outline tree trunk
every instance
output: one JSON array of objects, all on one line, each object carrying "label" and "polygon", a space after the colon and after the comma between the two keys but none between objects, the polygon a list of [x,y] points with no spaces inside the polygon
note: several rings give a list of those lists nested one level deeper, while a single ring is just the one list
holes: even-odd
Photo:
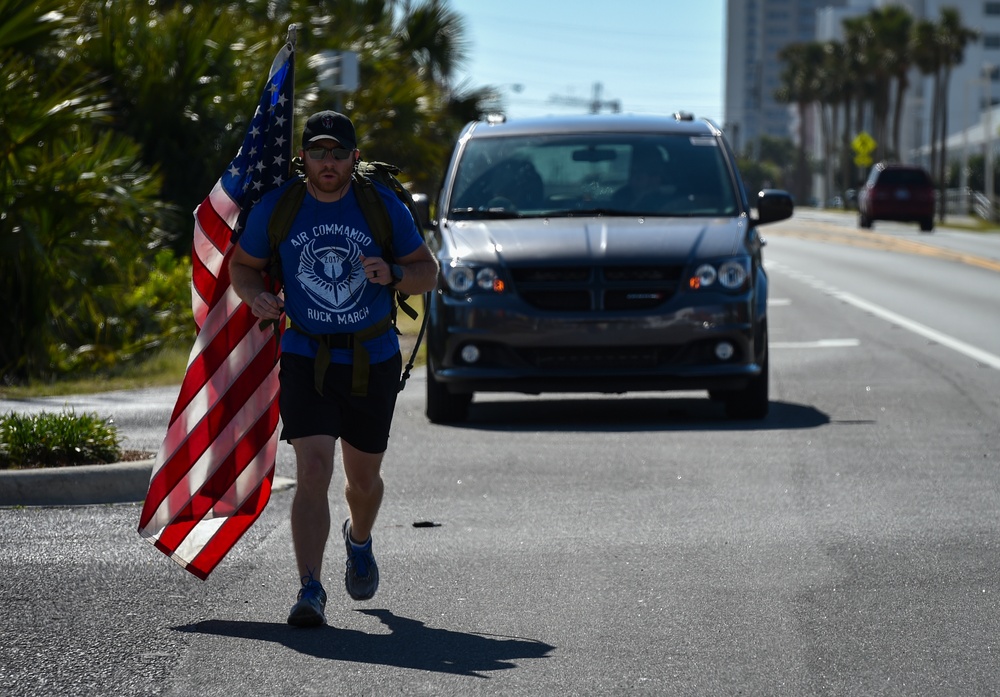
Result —
[{"label": "tree trunk", "polygon": [[842,144],[840,162],[842,185],[845,190],[849,188],[854,188],[854,181],[852,175],[852,157],[850,118],[852,102],[850,96],[845,98],[843,107],[844,113],[844,124],[842,138]]},{"label": "tree trunk", "polygon": [[806,136],[807,132],[806,123],[807,114],[809,103],[800,102],[798,105],[799,115],[799,144],[796,171],[796,194],[798,205],[803,205],[811,186],[811,183],[808,168]]},{"label": "tree trunk", "polygon": [[932,119],[930,133],[930,143],[931,147],[930,158],[930,172],[932,177],[937,177],[937,169],[938,151],[937,142],[940,130],[939,126],[941,106],[940,71],[936,70],[933,77]]},{"label": "tree trunk", "polygon": [[[824,122],[823,127],[823,138],[825,159],[826,185],[826,201],[832,200],[834,192],[838,190],[834,183],[836,143],[838,132],[838,104],[831,104],[827,110],[821,106],[821,118]],[[841,195],[841,209],[845,205]]]},{"label": "tree trunk", "polygon": [[903,148],[900,142],[901,121],[905,94],[907,87],[905,79],[897,79],[897,86],[896,99],[894,107],[892,133],[892,146],[895,151],[897,160],[903,161]]},{"label": "tree trunk", "polygon": [[951,69],[949,65],[944,71],[942,95],[940,102],[942,106],[941,126],[940,130],[941,138],[939,161],[939,220],[944,223],[946,214],[947,174],[947,153],[948,111],[946,107],[949,92]]}]

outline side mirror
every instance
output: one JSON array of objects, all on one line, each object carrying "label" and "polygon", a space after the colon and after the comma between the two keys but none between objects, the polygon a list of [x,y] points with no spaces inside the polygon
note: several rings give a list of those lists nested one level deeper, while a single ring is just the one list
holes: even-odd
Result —
[{"label": "side mirror", "polygon": [[759,225],[770,223],[790,218],[793,214],[794,204],[792,196],[786,191],[775,189],[766,189],[759,192],[757,202],[757,208],[758,214],[756,222]]}]

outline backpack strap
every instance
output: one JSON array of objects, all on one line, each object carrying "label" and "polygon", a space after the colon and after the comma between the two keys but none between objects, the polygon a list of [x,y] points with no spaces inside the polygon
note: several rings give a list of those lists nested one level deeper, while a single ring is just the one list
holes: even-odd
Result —
[{"label": "backpack strap", "polygon": [[270,277],[280,285],[283,281],[283,276],[280,259],[279,246],[287,237],[294,221],[305,198],[307,188],[304,179],[298,178],[296,182],[288,186],[279,198],[275,205],[268,223],[268,234],[270,250],[269,266],[267,270]]},{"label": "backpack strap", "polygon": [[[268,234],[270,254],[267,271],[272,283],[272,292],[279,292],[283,284],[283,274],[279,250],[280,244],[287,238],[294,220],[304,200],[307,190],[305,180],[298,178],[295,183],[288,185],[277,201],[268,223]],[[278,320],[263,320],[258,324],[261,331],[269,325],[273,325],[276,335],[280,338],[280,330]]]},{"label": "backpack strap", "polygon": [[384,258],[392,264],[392,243],[393,225],[386,206],[373,181],[368,177],[356,171],[352,176],[352,187],[360,207],[376,241],[382,249]]},{"label": "backpack strap", "polygon": [[[382,249],[383,257],[390,265],[394,262],[394,256],[392,248],[393,238],[393,225],[385,203],[371,178],[360,172],[356,171],[352,176],[352,186],[366,221],[376,241]],[[397,333],[395,316],[397,304],[410,318],[416,320],[418,313],[406,301],[409,296],[400,293],[394,289],[390,289],[395,297],[392,306],[392,326]]]},{"label": "backpack strap", "polygon": [[326,372],[330,363],[330,348],[353,348],[353,358],[351,396],[367,396],[369,378],[370,356],[363,342],[384,335],[392,325],[390,315],[386,315],[381,321],[358,332],[320,335],[307,332],[293,322],[290,328],[318,342],[317,354],[314,363],[314,386],[318,393],[322,395]]}]

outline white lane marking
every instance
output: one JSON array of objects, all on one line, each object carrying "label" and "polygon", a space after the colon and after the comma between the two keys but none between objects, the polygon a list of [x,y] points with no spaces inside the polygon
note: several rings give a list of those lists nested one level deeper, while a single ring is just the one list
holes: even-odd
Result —
[{"label": "white lane marking", "polygon": [[790,342],[777,342],[773,341],[769,342],[769,348],[788,349],[808,349],[831,348],[844,348],[860,346],[860,340],[851,338],[853,339],[826,339],[814,341]]},{"label": "white lane marking", "polygon": [[834,291],[831,295],[858,308],[869,312],[887,321],[911,332],[924,337],[969,357],[987,366],[1000,370],[1000,356],[990,353],[886,309],[846,292]]},{"label": "white lane marking", "polygon": [[805,283],[840,300],[883,319],[902,328],[953,350],[989,367],[1000,370],[1000,356],[991,353],[943,333],[875,304],[826,284],[808,275],[779,263],[771,263],[770,266],[795,279]]},{"label": "white lane marking", "polygon": [[775,299],[768,299],[768,307],[782,307],[791,305],[791,300],[787,298],[779,298]]}]

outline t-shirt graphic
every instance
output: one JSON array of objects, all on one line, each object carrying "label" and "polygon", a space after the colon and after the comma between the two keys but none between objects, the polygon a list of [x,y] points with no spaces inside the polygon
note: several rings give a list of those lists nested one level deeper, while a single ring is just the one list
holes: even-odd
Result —
[{"label": "t-shirt graphic", "polygon": [[337,313],[351,312],[358,303],[366,284],[366,278],[361,261],[361,250],[352,239],[344,239],[331,246],[320,246],[319,242],[328,240],[313,239],[308,241],[301,251],[296,277],[302,286],[318,305]]}]

